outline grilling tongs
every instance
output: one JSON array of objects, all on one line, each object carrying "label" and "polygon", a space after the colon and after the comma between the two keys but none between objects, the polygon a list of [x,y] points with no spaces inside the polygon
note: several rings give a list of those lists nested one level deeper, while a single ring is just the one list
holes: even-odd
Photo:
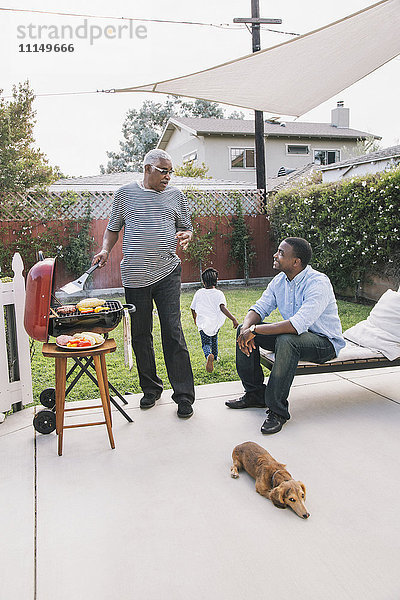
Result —
[{"label": "grilling tongs", "polygon": [[73,281],[68,283],[59,289],[67,294],[74,294],[83,290],[87,279],[100,265],[97,263],[92,266],[82,275],[77,279]]}]

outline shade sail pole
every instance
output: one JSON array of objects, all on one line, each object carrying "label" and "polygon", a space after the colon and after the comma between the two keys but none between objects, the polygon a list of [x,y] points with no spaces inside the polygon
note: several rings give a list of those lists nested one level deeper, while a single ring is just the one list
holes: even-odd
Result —
[{"label": "shade sail pole", "polygon": [[[263,112],[256,110],[255,113],[255,153],[256,175],[256,180],[257,188],[266,191],[266,170],[265,155],[264,132]],[[254,22],[252,25],[252,49],[253,53],[257,52],[261,50],[260,31],[260,24]],[[259,0],[251,0],[251,11],[253,19],[259,19],[260,15],[259,4]]]}]

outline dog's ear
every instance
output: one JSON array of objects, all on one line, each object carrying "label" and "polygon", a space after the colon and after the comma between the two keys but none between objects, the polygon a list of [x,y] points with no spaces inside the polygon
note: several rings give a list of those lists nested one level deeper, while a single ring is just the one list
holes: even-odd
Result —
[{"label": "dog's ear", "polygon": [[286,504],[284,502],[284,491],[281,486],[276,486],[278,487],[273,488],[270,493],[270,498],[274,505],[279,508],[286,508]]},{"label": "dog's ear", "polygon": [[300,481],[298,481],[299,484],[302,489],[302,490],[304,494],[304,499],[306,495],[306,488],[304,484],[305,483],[303,483]]}]

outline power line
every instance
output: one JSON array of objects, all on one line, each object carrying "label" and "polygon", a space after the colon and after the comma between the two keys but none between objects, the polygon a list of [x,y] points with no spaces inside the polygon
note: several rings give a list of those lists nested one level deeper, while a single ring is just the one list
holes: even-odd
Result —
[{"label": "power line", "polygon": [[214,27],[229,27],[232,25],[228,23],[223,23],[219,24],[199,22],[156,19],[152,19],[132,17],[105,15],[82,14],[78,13],[68,13],[52,11],[45,11],[29,9],[13,9],[0,7],[0,10],[14,12],[26,12],[38,14],[63,16],[76,17],[80,17],[102,19],[127,20],[143,22],[174,24],[196,25]]},{"label": "power line", "polygon": [[291,32],[287,32],[264,27],[262,25],[260,26],[263,31],[267,31],[271,32],[276,33],[293,36],[298,36],[302,35],[302,34]]},{"label": "power line", "polygon": [[[128,20],[132,21],[154,23],[173,24],[190,25],[210,27],[221,28],[235,30],[244,29],[241,26],[229,23],[209,23],[190,21],[184,21],[142,18],[121,16],[84,14],[76,13],[69,13],[54,11],[45,11],[30,9],[23,9],[0,7],[0,11],[17,12],[25,12],[37,14],[75,17],[79,17],[99,19]],[[270,29],[265,30],[277,33],[281,33],[287,35],[301,35],[288,32],[278,31]]]},{"label": "power line", "polygon": [[[100,93],[114,93],[116,89],[111,89],[107,90],[84,91],[72,92],[49,93],[44,93],[34,94],[34,97],[43,97],[60,96],[83,95],[93,94]],[[13,96],[8,95],[10,96],[3,96],[4,99],[11,99],[15,97]]]}]

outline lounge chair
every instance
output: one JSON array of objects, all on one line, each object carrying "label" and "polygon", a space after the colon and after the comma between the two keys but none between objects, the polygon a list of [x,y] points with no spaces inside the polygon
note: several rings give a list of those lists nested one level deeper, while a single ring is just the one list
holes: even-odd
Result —
[{"label": "lounge chair", "polygon": [[[366,369],[394,366],[400,366],[400,291],[387,290],[373,308],[368,318],[343,333],[346,340],[346,345],[340,352],[337,358],[322,364],[300,361],[296,371],[296,375]],[[273,352],[260,348],[260,360],[263,365],[271,369],[274,363],[275,357]]]}]

